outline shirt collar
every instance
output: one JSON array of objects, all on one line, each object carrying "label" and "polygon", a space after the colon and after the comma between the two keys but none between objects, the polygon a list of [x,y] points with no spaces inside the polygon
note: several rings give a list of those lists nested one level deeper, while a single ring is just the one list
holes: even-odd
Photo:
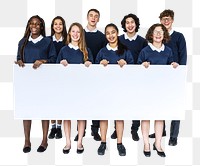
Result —
[{"label": "shirt collar", "polygon": [[70,43],[68,45],[69,47],[75,49],[73,50],[78,50],[80,48],[77,46],[75,46]]},{"label": "shirt collar", "polygon": [[62,42],[63,41],[63,37],[61,36],[59,40],[56,39],[55,34],[52,36],[52,40],[58,42]]},{"label": "shirt collar", "polygon": [[97,28],[93,29],[95,30],[90,31],[87,27],[86,25],[85,30],[86,32],[90,32],[94,33],[97,32]]},{"label": "shirt collar", "polygon": [[156,48],[152,43],[148,43],[148,44],[153,51],[155,51],[159,52],[164,51],[165,47],[165,46],[166,45],[162,44],[161,48]]},{"label": "shirt collar", "polygon": [[33,42],[34,44],[38,42],[43,39],[43,36],[41,35],[34,39],[30,36],[32,35],[30,35],[28,40]]},{"label": "shirt collar", "polygon": [[109,43],[107,43],[106,48],[109,50],[115,51],[118,50],[118,47],[113,48],[111,47],[110,47]]},{"label": "shirt collar", "polygon": [[137,36],[138,36],[137,33],[132,37],[129,37],[126,32],[124,35],[124,38],[130,40],[130,41],[135,40],[136,40]]},{"label": "shirt collar", "polygon": [[172,28],[169,33],[169,35],[173,35],[172,34],[174,31]]}]

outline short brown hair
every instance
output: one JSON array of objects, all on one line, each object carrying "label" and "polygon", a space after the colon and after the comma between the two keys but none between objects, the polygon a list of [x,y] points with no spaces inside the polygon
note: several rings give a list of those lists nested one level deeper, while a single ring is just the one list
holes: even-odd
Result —
[{"label": "short brown hair", "polygon": [[170,39],[170,38],[169,34],[165,26],[161,24],[157,23],[158,24],[153,24],[148,30],[146,36],[146,40],[151,43],[153,43],[153,31],[154,31],[156,27],[161,27],[164,32],[163,37],[164,35],[162,43],[167,43]]},{"label": "short brown hair", "polygon": [[159,18],[162,19],[164,17],[171,17],[174,21],[174,11],[169,9],[167,9],[162,12],[160,14]]}]

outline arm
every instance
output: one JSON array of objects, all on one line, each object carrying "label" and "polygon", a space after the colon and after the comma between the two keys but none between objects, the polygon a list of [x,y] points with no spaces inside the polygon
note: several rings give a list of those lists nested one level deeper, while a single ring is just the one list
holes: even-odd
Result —
[{"label": "arm", "polygon": [[178,48],[179,62],[180,65],[186,65],[187,59],[187,53],[186,42],[184,37],[183,34],[181,34],[179,39],[178,42]]}]

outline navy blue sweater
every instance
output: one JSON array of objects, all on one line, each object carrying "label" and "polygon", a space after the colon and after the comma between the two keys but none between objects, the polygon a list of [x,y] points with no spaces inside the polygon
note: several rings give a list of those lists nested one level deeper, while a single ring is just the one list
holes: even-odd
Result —
[{"label": "navy blue sweater", "polygon": [[[67,60],[68,63],[71,64],[79,64],[84,63],[84,56],[82,52],[81,53],[80,49],[74,50],[76,49],[70,48],[67,44],[67,46],[62,47],[58,55],[57,60],[57,61],[55,62],[60,63],[60,61],[64,59]],[[87,48],[88,54],[88,58],[87,60],[93,63],[93,57],[91,52],[90,49]]]},{"label": "navy blue sweater", "polygon": [[119,39],[121,42],[122,43],[130,50],[132,54],[134,59],[134,63],[137,64],[138,57],[141,50],[148,45],[146,40],[142,37],[138,35],[137,36],[136,40],[133,40],[131,41],[127,39],[125,39],[124,34],[120,36],[119,35]]},{"label": "navy blue sweater", "polygon": [[[47,63],[55,63],[56,61],[56,57],[57,57],[55,48],[51,39],[47,37],[43,37],[40,41],[34,44],[32,41],[28,41],[27,45],[25,46],[24,53],[24,63],[33,63],[37,60],[47,60]],[[17,60],[21,60],[21,55],[20,51],[23,44],[25,40],[25,38],[22,38],[19,42],[18,47]]]},{"label": "navy blue sweater", "polygon": [[95,60],[97,55],[101,48],[102,48],[106,45],[107,41],[104,34],[101,32],[97,30],[97,32],[85,32],[85,38],[88,49],[89,47],[91,51],[93,56],[94,62]]},{"label": "navy blue sweater", "polygon": [[128,64],[133,64],[134,62],[133,57],[130,51],[129,50],[125,50],[123,54],[122,55],[118,55],[116,52],[116,51],[106,49],[108,48],[106,47],[105,47],[101,49],[97,55],[96,60],[96,64],[99,64],[101,60],[105,59],[110,62],[108,63],[111,64],[118,64],[117,61],[121,60],[119,59],[124,59],[127,63]]},{"label": "navy blue sweater", "polygon": [[187,55],[186,42],[184,37],[182,33],[174,31],[170,36],[171,38],[169,42],[164,45],[166,45],[172,49],[173,54],[174,62],[176,62],[181,65],[186,65],[187,59]]},{"label": "navy blue sweater", "polygon": [[172,50],[168,47],[166,45],[164,51],[159,52],[155,50],[155,51],[152,50],[150,46],[147,46],[143,49],[142,49],[139,55],[138,60],[138,64],[141,64],[146,61],[153,65],[168,65],[172,63],[173,61],[173,59]]},{"label": "navy blue sweater", "polygon": [[61,42],[63,41],[56,42],[58,41],[53,41],[52,36],[49,36],[49,38],[51,38],[55,47],[57,55],[58,55],[60,50],[64,45],[65,47],[65,43]]}]

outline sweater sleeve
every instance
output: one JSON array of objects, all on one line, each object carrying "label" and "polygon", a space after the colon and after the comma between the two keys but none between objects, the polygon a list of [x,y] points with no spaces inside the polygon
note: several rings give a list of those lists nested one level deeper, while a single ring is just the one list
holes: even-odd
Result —
[{"label": "sweater sleeve", "polygon": [[93,56],[91,51],[88,47],[87,49],[88,53],[88,61],[91,61],[89,62],[94,63]]},{"label": "sweater sleeve", "polygon": [[137,65],[138,64],[143,64],[141,63],[145,62],[145,51],[142,49],[138,57]]},{"label": "sweater sleeve", "polygon": [[127,64],[134,64],[134,60],[132,55],[130,51],[128,49],[126,52],[126,60]]},{"label": "sweater sleeve", "polygon": [[176,44],[178,44],[178,48],[179,62],[177,62],[181,65],[186,65],[187,59],[187,53],[186,42],[184,37],[183,34],[181,34],[179,40],[180,41]]},{"label": "sweater sleeve", "polygon": [[102,49],[98,52],[95,62],[95,64],[100,64],[100,62],[102,59]]},{"label": "sweater sleeve", "polygon": [[57,56],[56,52],[55,47],[52,41],[50,41],[49,48],[48,56],[47,63],[55,63],[56,61]]},{"label": "sweater sleeve", "polygon": [[63,60],[63,48],[62,48],[59,53],[57,57],[56,63],[60,63],[61,60]]}]

